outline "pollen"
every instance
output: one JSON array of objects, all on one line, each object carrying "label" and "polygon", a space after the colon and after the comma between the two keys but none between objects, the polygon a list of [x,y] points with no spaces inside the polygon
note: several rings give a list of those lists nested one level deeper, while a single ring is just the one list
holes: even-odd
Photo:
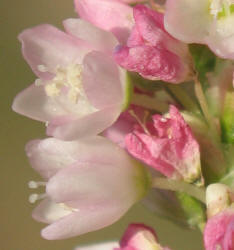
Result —
[{"label": "pollen", "polygon": [[[55,75],[51,80],[46,83],[45,89],[47,96],[51,97],[55,97],[61,95],[62,92],[66,92],[67,96],[71,102],[76,103],[77,103],[77,101],[80,96],[84,96],[84,92],[82,84],[82,65],[78,64],[71,64],[66,67],[57,66],[57,67],[55,71]],[[47,68],[46,67],[42,65],[38,65],[38,69],[42,72],[46,72]]]}]

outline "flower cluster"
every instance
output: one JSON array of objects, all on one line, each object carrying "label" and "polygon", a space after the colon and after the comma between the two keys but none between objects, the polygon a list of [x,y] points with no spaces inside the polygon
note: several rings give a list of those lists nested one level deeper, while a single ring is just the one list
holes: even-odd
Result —
[{"label": "flower cluster", "polygon": [[[29,187],[33,189],[43,186],[46,191],[42,194],[33,193],[29,198],[30,203],[43,199],[33,212],[33,218],[49,225],[42,230],[42,237],[49,240],[64,239],[100,229],[114,223],[136,203],[142,200],[147,207],[147,200],[151,200],[151,208],[155,206],[158,213],[165,215],[173,221],[179,221],[190,227],[198,227],[204,235],[204,245],[207,250],[234,250],[234,97],[233,81],[234,63],[234,2],[230,0],[168,0],[164,1],[124,0],[75,0],[74,2],[79,18],[63,20],[64,32],[48,24],[24,30],[19,36],[23,55],[37,77],[34,83],[15,97],[12,108],[15,112],[45,123],[48,138],[32,140],[26,144],[26,152],[31,165],[45,181],[29,181]],[[129,225],[120,242],[109,242],[92,246],[78,247],[77,250],[171,250],[160,245],[153,229],[142,224],[134,224]],[[162,188],[165,196],[159,200],[157,195]]]}]

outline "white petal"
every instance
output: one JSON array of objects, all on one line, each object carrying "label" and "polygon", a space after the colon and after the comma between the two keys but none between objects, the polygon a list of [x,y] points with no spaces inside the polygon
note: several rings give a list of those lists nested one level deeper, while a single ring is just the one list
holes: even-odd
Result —
[{"label": "white petal", "polygon": [[99,243],[86,246],[81,246],[74,249],[75,250],[113,250],[115,248],[119,247],[119,244],[116,242],[106,242],[104,243]]}]

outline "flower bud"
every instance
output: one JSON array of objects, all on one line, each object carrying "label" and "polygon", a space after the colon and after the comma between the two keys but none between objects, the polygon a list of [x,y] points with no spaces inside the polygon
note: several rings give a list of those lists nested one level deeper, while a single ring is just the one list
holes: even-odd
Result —
[{"label": "flower bud", "polygon": [[231,204],[230,190],[229,190],[228,186],[225,185],[220,183],[214,183],[216,184],[211,184],[207,187],[206,192],[206,198],[207,210],[207,214],[208,218],[210,218],[215,215],[229,207]]}]

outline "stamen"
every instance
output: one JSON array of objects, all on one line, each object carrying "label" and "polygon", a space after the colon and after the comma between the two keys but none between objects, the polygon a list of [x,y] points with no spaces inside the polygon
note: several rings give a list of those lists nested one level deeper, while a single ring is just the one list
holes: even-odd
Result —
[{"label": "stamen", "polygon": [[144,112],[143,123],[135,113],[133,110],[129,110],[128,112],[133,116],[142,128],[146,134],[150,135],[150,133],[145,125],[147,116],[148,116],[148,112],[146,110],[145,114]]},{"label": "stamen", "polygon": [[33,181],[29,181],[28,183],[28,187],[32,189],[35,189],[41,186],[46,186],[46,182],[39,182]]},{"label": "stamen", "polygon": [[35,194],[31,194],[29,197],[29,201],[30,203],[34,203],[38,200],[39,200],[43,199],[47,197],[47,194],[46,193],[40,194],[39,194],[33,193]]},{"label": "stamen", "polygon": [[60,203],[58,204],[66,210],[73,212],[78,212],[79,210],[80,209],[69,207],[71,206],[68,206],[64,203]]},{"label": "stamen", "polygon": [[[68,91],[67,95],[70,100],[75,103],[77,103],[78,97],[84,95],[83,91],[82,80],[82,65],[78,64],[73,64],[69,65],[65,68],[58,66],[55,73],[56,74],[54,78],[48,82],[45,88],[46,94],[50,97],[54,97],[60,95],[62,88],[67,87]],[[43,66],[42,69],[44,69]]]},{"label": "stamen", "polygon": [[36,87],[37,86],[41,86],[42,84],[42,80],[40,79],[36,79],[35,82]]}]

